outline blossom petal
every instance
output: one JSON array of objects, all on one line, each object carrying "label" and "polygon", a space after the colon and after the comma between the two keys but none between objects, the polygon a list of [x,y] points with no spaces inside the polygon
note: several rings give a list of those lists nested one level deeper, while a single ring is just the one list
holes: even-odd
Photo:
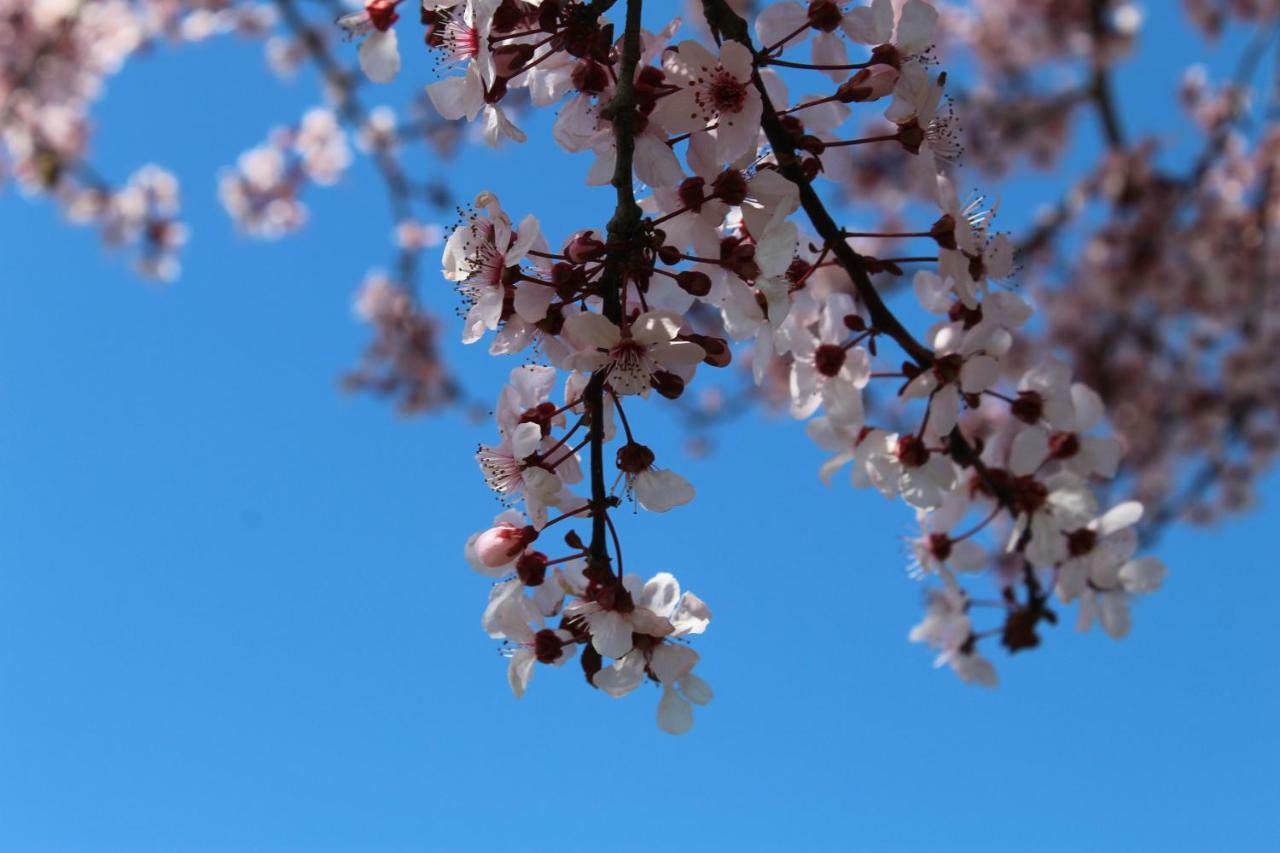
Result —
[{"label": "blossom petal", "polygon": [[695,491],[691,484],[678,473],[668,470],[644,471],[636,477],[634,488],[637,501],[644,509],[654,512],[665,512],[675,507],[687,504],[695,497]]},{"label": "blossom petal", "polygon": [[658,708],[658,725],[664,731],[670,734],[679,735],[687,733],[693,727],[693,716],[691,704],[670,687],[665,687]]},{"label": "blossom petal", "polygon": [[358,58],[362,69],[372,82],[383,84],[391,82],[399,72],[401,63],[398,48],[396,33],[394,29],[371,32],[361,43],[358,50]]}]

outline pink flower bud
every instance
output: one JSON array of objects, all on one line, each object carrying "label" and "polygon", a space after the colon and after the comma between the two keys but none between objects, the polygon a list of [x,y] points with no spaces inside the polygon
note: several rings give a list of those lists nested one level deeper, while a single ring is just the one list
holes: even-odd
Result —
[{"label": "pink flower bud", "polygon": [[522,528],[505,522],[483,532],[475,541],[475,553],[480,562],[491,568],[498,568],[509,563],[519,555],[529,543],[537,538],[537,531],[528,526]]}]

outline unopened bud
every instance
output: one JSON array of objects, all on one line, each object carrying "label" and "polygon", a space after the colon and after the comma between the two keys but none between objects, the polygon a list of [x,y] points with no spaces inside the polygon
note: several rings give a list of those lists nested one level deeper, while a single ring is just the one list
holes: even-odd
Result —
[{"label": "unopened bud", "polygon": [[727,343],[723,338],[698,334],[687,334],[680,337],[697,344],[703,348],[705,354],[702,362],[716,368],[727,367],[732,361],[732,352]]},{"label": "unopened bud", "polygon": [[564,253],[571,263],[580,264],[595,260],[603,256],[606,250],[605,243],[594,236],[594,231],[588,230],[572,237],[564,247]]},{"label": "unopened bud", "polygon": [[650,384],[660,395],[668,399],[677,399],[683,394],[685,383],[683,379],[677,375],[664,371],[655,371],[651,377]]},{"label": "unopened bud", "polygon": [[547,555],[541,552],[529,550],[517,560],[515,568],[519,580],[526,586],[539,586],[544,582],[547,569],[548,560]]},{"label": "unopened bud", "polygon": [[509,523],[503,523],[484,531],[476,540],[474,545],[476,557],[485,565],[491,568],[498,568],[510,562],[538,537],[538,531],[531,526],[517,527]]},{"label": "unopened bud", "polygon": [[707,296],[712,287],[712,281],[706,273],[696,270],[683,270],[676,275],[676,282],[680,288],[691,295],[697,297]]}]

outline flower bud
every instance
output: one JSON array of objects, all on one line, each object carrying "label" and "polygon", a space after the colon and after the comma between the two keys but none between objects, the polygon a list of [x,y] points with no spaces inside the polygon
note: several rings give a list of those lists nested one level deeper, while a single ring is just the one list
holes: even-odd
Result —
[{"label": "flower bud", "polygon": [[706,296],[711,291],[712,283],[710,277],[705,273],[695,270],[685,270],[677,273],[676,280],[679,287],[686,292],[696,297]]},{"label": "flower bud", "polygon": [[595,237],[593,230],[588,230],[572,237],[564,247],[564,253],[573,264],[580,264],[598,259],[604,255],[606,250],[604,242]]},{"label": "flower bud", "polygon": [[732,352],[727,343],[723,338],[698,334],[685,334],[680,337],[702,346],[705,353],[703,363],[716,368],[728,366],[732,361]]},{"label": "flower bud", "polygon": [[499,568],[511,562],[526,546],[537,538],[538,533],[531,525],[520,528],[505,522],[483,532],[476,540],[474,545],[477,558],[485,565],[491,568]]},{"label": "flower bud", "polygon": [[683,379],[677,375],[666,371],[655,371],[650,381],[651,386],[662,396],[668,399],[677,399],[683,394],[685,383]]},{"label": "flower bud", "polygon": [[657,254],[658,258],[663,264],[671,266],[680,262],[682,256],[680,251],[676,246],[664,245],[657,248]]},{"label": "flower bud", "polygon": [[516,562],[516,572],[519,579],[524,586],[539,586],[544,582],[547,569],[548,560],[547,555],[538,551],[530,550],[523,554]]}]

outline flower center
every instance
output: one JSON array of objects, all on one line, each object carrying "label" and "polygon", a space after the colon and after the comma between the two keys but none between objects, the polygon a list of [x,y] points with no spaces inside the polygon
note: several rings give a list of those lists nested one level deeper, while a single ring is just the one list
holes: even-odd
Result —
[{"label": "flower center", "polygon": [[1090,553],[1096,546],[1098,537],[1096,532],[1087,528],[1081,528],[1067,534],[1067,543],[1069,552],[1072,557],[1078,557]]},{"label": "flower center", "polygon": [[830,378],[835,376],[839,373],[845,362],[847,354],[843,347],[833,344],[823,344],[816,348],[814,355],[815,369],[822,375]]},{"label": "flower center", "polygon": [[550,664],[559,659],[565,642],[552,629],[542,629],[535,634],[533,648],[536,659],[541,663]]},{"label": "flower center", "polygon": [[730,114],[740,112],[744,106],[747,94],[747,90],[744,84],[739,81],[727,71],[722,70],[712,79],[707,88],[707,93],[712,107],[720,114]]},{"label": "flower center", "polygon": [[476,456],[487,485],[496,492],[504,495],[519,490],[523,485],[522,468],[519,462],[511,455],[489,446],[480,446]]},{"label": "flower center", "polygon": [[452,20],[444,26],[444,31],[440,40],[440,47],[449,58],[460,61],[465,61],[480,54],[480,32],[474,27],[468,26],[460,20]]},{"label": "flower center", "polygon": [[648,347],[630,338],[625,338],[615,345],[610,352],[611,363],[610,380],[617,390],[627,389],[626,393],[634,393],[633,389],[646,387],[652,372],[647,358]]}]

